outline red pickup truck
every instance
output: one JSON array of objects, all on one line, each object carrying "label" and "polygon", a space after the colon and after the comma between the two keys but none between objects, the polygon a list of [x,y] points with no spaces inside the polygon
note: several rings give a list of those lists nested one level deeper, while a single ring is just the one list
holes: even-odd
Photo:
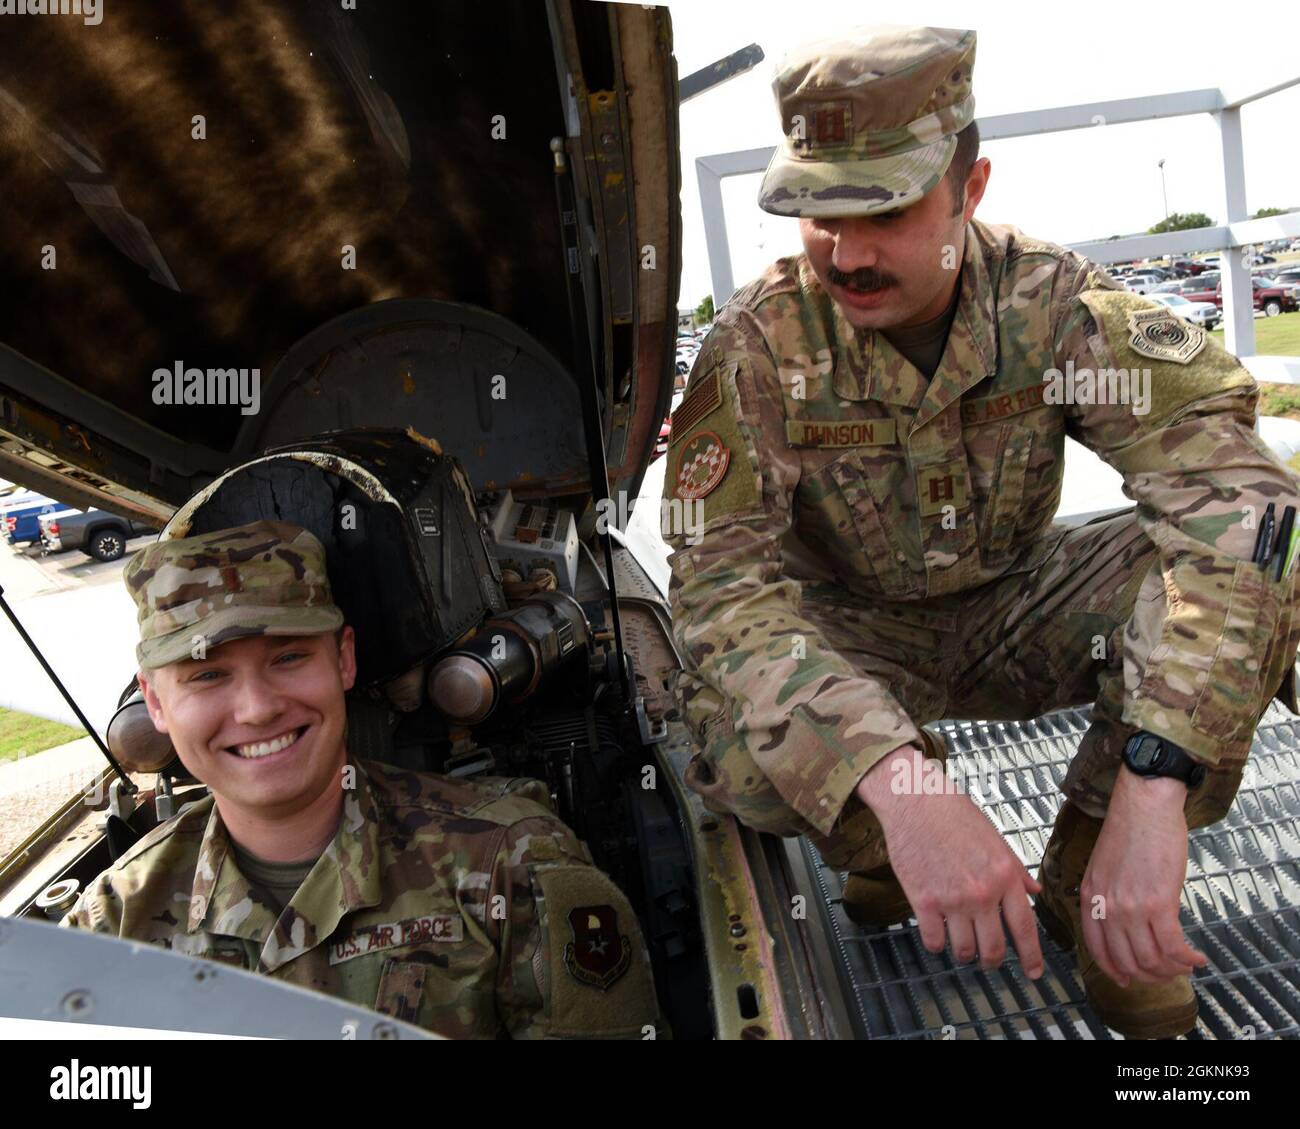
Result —
[{"label": "red pickup truck", "polygon": [[[1253,308],[1269,317],[1300,309],[1300,286],[1290,284],[1268,285],[1259,279],[1252,279],[1253,299]],[[1185,291],[1182,295],[1190,301],[1212,302],[1222,309],[1222,284],[1220,283],[1212,290]]]}]

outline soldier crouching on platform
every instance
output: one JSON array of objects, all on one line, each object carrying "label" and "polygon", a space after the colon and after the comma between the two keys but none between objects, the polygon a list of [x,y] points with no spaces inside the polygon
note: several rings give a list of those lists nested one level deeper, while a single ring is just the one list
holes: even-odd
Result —
[{"label": "soldier crouching on platform", "polygon": [[[784,63],[775,83],[786,138],[768,166],[759,201],[768,212],[798,217],[805,253],[778,261],[721,309],[673,418],[664,497],[704,502],[691,544],[670,530],[674,635],[694,668],[681,673],[677,701],[698,745],[687,779],[711,807],[771,833],[810,835],[828,864],[847,871],[845,910],[863,924],[916,919],[927,950],[943,951],[993,967],[1007,954],[1004,924],[1030,977],[1044,966],[1028,895],[1048,933],[1076,952],[1089,1002],[1107,1024],[1129,1037],[1171,1037],[1194,1027],[1198,1009],[1189,974],[1207,959],[1188,945],[1178,924],[1190,829],[1220,820],[1231,806],[1259,717],[1280,685],[1295,709],[1293,673],[1300,636],[1293,576],[1252,562],[1261,516],[1300,504],[1297,481],[1254,433],[1258,389],[1248,372],[1205,333],[1114,283],[1104,271],[1067,249],[972,219],[991,172],[979,155],[972,92],[975,32],[925,28],[863,31],[802,49]],[[1018,720],[1094,701],[1092,722],[1071,765],[1038,883],[967,794],[920,787],[947,750],[925,723],[945,716]],[[1121,472],[1137,510],[1071,528],[1055,525],[1067,433]]]},{"label": "soldier crouching on platform", "polygon": [[332,600],[321,542],[309,532],[286,522],[262,522],[151,545],[132,558],[124,577],[140,612],[139,679],[155,727],[168,735],[181,762],[212,793],[148,833],[89,886],[62,924],[163,945],[179,952],[226,962],[350,1001],[450,1037],[650,1037],[665,1037],[644,942],[629,903],[550,808],[543,784],[521,779],[456,780],[352,758],[347,748],[345,694],[355,680],[354,632]]}]

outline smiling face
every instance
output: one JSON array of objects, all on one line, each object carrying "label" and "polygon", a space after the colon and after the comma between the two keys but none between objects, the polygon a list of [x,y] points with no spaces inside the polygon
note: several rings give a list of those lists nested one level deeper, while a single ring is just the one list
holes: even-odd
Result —
[{"label": "smiling face", "polygon": [[837,218],[805,217],[799,221],[804,248],[814,272],[850,324],[859,329],[889,329],[917,325],[939,316],[947,308],[959,275],[964,244],[964,230],[984,192],[990,168],[987,158],[976,160],[963,184],[964,206],[954,212],[954,186],[950,175],[912,206],[863,216]]},{"label": "smiling face", "polygon": [[336,632],[298,636],[261,635],[232,640],[213,649],[204,661],[180,661],[146,672],[139,680],[155,728],[169,736],[184,767],[212,791],[224,818],[279,822],[341,801],[340,774],[346,760],[344,692],[353,686],[356,675],[353,628],[345,626]]}]

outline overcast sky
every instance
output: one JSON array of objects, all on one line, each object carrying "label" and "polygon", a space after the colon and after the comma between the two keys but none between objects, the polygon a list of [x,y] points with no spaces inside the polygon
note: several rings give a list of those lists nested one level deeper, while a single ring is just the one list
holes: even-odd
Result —
[{"label": "overcast sky", "polygon": [[[1010,112],[1214,87],[1236,96],[1300,74],[1300,4],[1261,6],[1196,0],[1137,3],[1099,0],[1072,8],[1041,3],[914,0],[906,6],[906,22],[975,29],[979,36],[974,78],[977,118]],[[994,168],[978,217],[1016,225],[1032,235],[1065,243],[1145,230],[1164,216],[1158,159],[1164,157],[1170,211],[1201,211],[1222,222],[1217,126],[1208,114],[986,143],[981,149]],[[794,46],[862,23],[901,22],[895,7],[850,0],[666,0],[673,16],[675,51],[682,77],[752,42],[760,44],[767,58],[754,70],[686,103],[681,109],[684,245],[681,306],[695,305],[711,289],[694,161],[701,155],[773,145],[780,135],[771,82],[777,62]],[[1242,108],[1248,208],[1300,206],[1300,85]],[[797,220],[766,215],[756,205],[760,175],[723,180],[735,281],[740,286],[774,259],[799,250]]]}]

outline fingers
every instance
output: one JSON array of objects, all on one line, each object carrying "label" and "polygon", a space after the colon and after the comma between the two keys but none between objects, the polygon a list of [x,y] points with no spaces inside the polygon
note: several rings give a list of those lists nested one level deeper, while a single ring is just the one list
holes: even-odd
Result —
[{"label": "fingers", "polygon": [[[1102,922],[1084,911],[1081,916],[1085,942],[1089,951],[1107,977],[1126,988],[1131,980],[1152,983],[1191,973],[1193,969],[1209,963],[1206,956],[1188,945],[1175,915],[1163,915],[1153,920],[1145,918],[1135,923],[1123,922],[1112,916]],[[1085,899],[1080,906],[1085,911],[1088,903]]]},{"label": "fingers", "polygon": [[[1193,969],[1193,964],[1176,954],[1186,947],[1179,934],[1179,942],[1173,954],[1165,950],[1164,946],[1156,932],[1153,923],[1143,923],[1139,930],[1130,931],[1130,938],[1134,943],[1134,951],[1142,965],[1143,970],[1158,979],[1166,979],[1177,976],[1190,975]],[[1137,932],[1142,944],[1140,949],[1132,932]]]},{"label": "fingers", "polygon": [[939,953],[943,951],[945,944],[945,937],[944,920],[941,914],[933,909],[914,904],[914,908],[923,945],[929,951],[933,953]]},{"label": "fingers", "polygon": [[974,923],[969,915],[957,913],[950,916],[946,919],[953,957],[958,963],[968,963],[975,959],[977,951]]},{"label": "fingers", "polygon": [[1152,930],[1164,955],[1172,961],[1185,963],[1192,968],[1205,966],[1209,960],[1204,954],[1192,947],[1186,940],[1176,915],[1168,915],[1157,918],[1152,924]]},{"label": "fingers", "polygon": [[976,916],[974,923],[981,966],[986,969],[998,968],[1006,956],[1007,949],[1004,928],[996,905]]},{"label": "fingers", "polygon": [[1011,933],[1012,941],[1030,978],[1038,978],[1043,973],[1043,959],[1036,925],[1026,891],[1037,893],[1042,888],[1017,861],[1017,874],[1013,885],[1004,892],[999,900],[988,905],[968,907],[968,912],[949,915],[946,920],[954,959],[961,963],[968,963],[978,957],[983,968],[991,969],[1000,965],[1007,956],[1007,931]]},{"label": "fingers", "polygon": [[1007,931],[1011,933],[1012,941],[1029,978],[1039,978],[1044,971],[1042,953],[1032,912],[1027,896],[1017,889],[1006,896],[1000,907],[995,905],[974,915],[956,914],[947,917],[946,923],[953,959],[959,963],[968,963],[978,958],[982,967],[988,969],[998,967],[1007,957]]},{"label": "fingers", "polygon": [[1145,971],[1144,961],[1139,960],[1134,948],[1135,942],[1140,945],[1144,942],[1149,950],[1148,956],[1153,962],[1155,950],[1147,928],[1135,929],[1131,933],[1119,923],[1111,921],[1103,927],[1111,957],[1117,968],[1129,978],[1146,983],[1154,982],[1158,978]]},{"label": "fingers", "polygon": [[1089,911],[1089,899],[1082,899],[1081,904],[1081,924],[1085,943],[1089,952],[1104,974],[1122,987],[1128,987],[1129,978],[1116,967],[1107,944],[1107,940],[1100,921],[1093,917]]},{"label": "fingers", "polygon": [[1044,965],[1036,922],[1026,895],[1019,891],[1011,891],[1003,901],[1003,919],[1026,974],[1033,980],[1043,975]]}]

